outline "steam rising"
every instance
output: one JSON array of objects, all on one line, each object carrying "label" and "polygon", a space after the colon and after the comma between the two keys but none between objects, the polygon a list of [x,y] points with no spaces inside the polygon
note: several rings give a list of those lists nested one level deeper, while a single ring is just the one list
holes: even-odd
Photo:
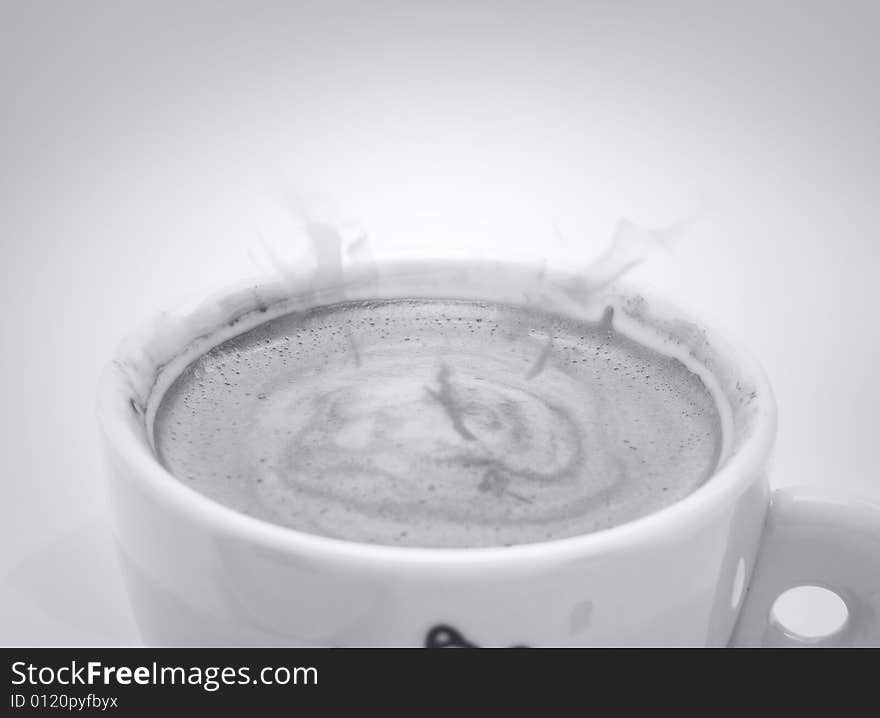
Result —
[{"label": "steam rising", "polygon": [[[284,259],[276,247],[260,234],[259,243],[264,256],[264,262],[250,253],[252,262],[262,269],[267,264],[271,273],[280,278],[299,293],[306,292],[320,280],[322,284],[345,288],[346,267],[357,267],[361,276],[376,277],[378,268],[368,233],[352,222],[339,220],[328,209],[318,210],[297,194],[287,191],[283,208],[294,222],[298,241],[290,245],[304,250],[295,262]],[[697,217],[692,216],[662,227],[644,227],[622,217],[618,222],[605,249],[592,260],[573,272],[574,276],[564,289],[570,298],[585,306],[616,281],[659,252],[669,252],[691,229]],[[551,340],[542,354],[544,361],[552,348]],[[542,364],[540,356],[534,369],[535,375],[541,371]],[[560,231],[554,224],[553,231],[559,237]],[[571,264],[577,266],[579,260],[575,256]]]},{"label": "steam rising", "polygon": [[690,229],[694,220],[686,219],[664,227],[648,228],[637,225],[627,219],[620,219],[617,225],[607,248],[582,271],[577,278],[573,280],[567,289],[569,295],[582,302],[588,302],[591,298],[656,253],[661,250],[669,251]]}]

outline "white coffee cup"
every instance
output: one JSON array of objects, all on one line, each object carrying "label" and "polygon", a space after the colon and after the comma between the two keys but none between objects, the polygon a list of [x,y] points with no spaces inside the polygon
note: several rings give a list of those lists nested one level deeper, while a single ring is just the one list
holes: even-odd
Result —
[{"label": "white coffee cup", "polygon": [[[428,646],[746,645],[880,645],[880,506],[798,491],[770,492],[768,483],[776,420],[775,400],[763,371],[745,352],[678,309],[636,290],[610,292],[583,303],[576,277],[509,262],[424,260],[386,263],[367,269],[300,280],[283,280],[228,291],[197,306],[163,313],[126,341],[104,373],[99,386],[98,413],[108,460],[115,535],[130,597],[144,641],[154,645]],[[243,515],[190,489],[163,469],[152,448],[152,423],[161,394],[187,363],[217,343],[292,309],[347,299],[406,297],[457,297],[536,305],[591,319],[609,303],[615,307],[615,328],[695,366],[710,380],[728,422],[723,460],[713,477],[687,497],[653,514],[607,530],[538,544],[474,549],[407,548],[354,543],[303,533]],[[819,585],[835,591],[846,603],[849,618],[839,630],[819,641],[794,635],[771,617],[773,603],[783,591],[799,585]]]}]

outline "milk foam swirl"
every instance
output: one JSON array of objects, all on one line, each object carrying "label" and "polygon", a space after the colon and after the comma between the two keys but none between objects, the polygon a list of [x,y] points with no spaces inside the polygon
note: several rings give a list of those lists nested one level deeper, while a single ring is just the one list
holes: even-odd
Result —
[{"label": "milk foam swirl", "polygon": [[683,366],[596,325],[585,325],[525,309],[465,302],[415,301],[336,306],[278,320],[229,342],[194,363],[168,393],[157,420],[157,446],[172,472],[208,495],[254,515],[312,532],[361,541],[426,546],[469,546],[532,542],[584,532],[642,515],[691,491],[712,472],[720,440],[717,413],[702,383]]}]

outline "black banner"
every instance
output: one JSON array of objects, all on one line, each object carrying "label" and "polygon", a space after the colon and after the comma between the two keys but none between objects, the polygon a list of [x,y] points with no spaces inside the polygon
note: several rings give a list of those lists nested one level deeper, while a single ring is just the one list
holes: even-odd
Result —
[{"label": "black banner", "polygon": [[[739,682],[751,692],[764,689],[789,695],[802,691],[811,673],[827,683],[827,664],[805,657],[818,654],[810,651],[754,650],[731,651],[583,649],[425,651],[386,649],[218,649],[2,649],[7,695],[1,699],[7,716],[47,713],[132,715],[195,710],[199,716],[216,709],[226,716],[229,711],[282,710],[288,714],[308,709],[382,710],[397,705],[420,711],[429,705],[445,712],[462,709],[477,697],[490,700],[497,706],[566,698],[567,703],[582,701],[584,709],[611,700],[619,711],[634,707],[644,700],[670,705],[713,689],[727,694]],[[788,685],[783,673],[766,670],[771,655],[774,663],[797,664],[798,678]],[[869,665],[877,658],[865,656]]]}]

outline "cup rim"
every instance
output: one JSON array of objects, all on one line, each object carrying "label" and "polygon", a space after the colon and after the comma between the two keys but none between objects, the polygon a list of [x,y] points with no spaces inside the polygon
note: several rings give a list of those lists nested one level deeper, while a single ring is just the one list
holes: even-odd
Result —
[{"label": "cup rim", "polygon": [[[755,388],[757,400],[751,430],[741,444],[706,481],[682,499],[644,516],[594,532],[540,542],[490,547],[419,547],[364,543],[309,533],[241,513],[185,485],[164,467],[151,449],[131,427],[131,388],[119,359],[123,347],[139,343],[156,321],[144,323],[117,348],[117,357],[106,365],[99,380],[96,406],[98,422],[105,444],[120,457],[141,486],[191,520],[261,545],[331,561],[364,565],[378,563],[434,568],[479,568],[491,564],[528,564],[540,559],[603,554],[654,541],[675,530],[714,515],[747,489],[757,468],[770,456],[776,433],[776,403],[767,375],[758,360],[738,341],[732,341],[729,332],[721,332],[694,315],[642,288],[616,285],[623,296],[632,295],[646,298],[652,306],[660,305],[664,312],[692,322],[706,334],[710,345],[723,344],[726,358],[734,363],[738,375],[747,379]],[[407,267],[411,272],[471,266],[480,260],[444,257],[380,262],[382,266]],[[201,306],[222,301],[242,286],[214,292]],[[491,263],[494,267],[527,268],[521,261],[505,260]],[[174,321],[174,310],[159,312],[159,321]],[[254,281],[244,285],[253,291]],[[563,271],[559,276],[576,276]]]}]

